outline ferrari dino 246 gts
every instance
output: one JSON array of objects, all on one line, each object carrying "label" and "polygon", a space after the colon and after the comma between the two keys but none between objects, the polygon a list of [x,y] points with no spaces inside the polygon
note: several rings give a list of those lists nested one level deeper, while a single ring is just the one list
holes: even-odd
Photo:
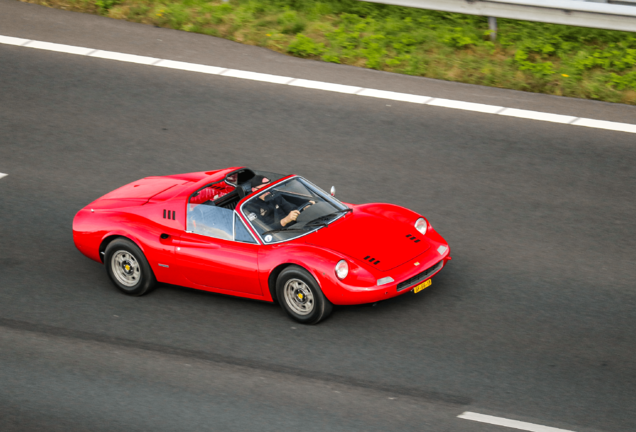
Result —
[{"label": "ferrari dino 246 gts", "polygon": [[72,222],[75,246],[87,257],[104,264],[111,280],[125,294],[139,296],[148,292],[159,282],[271,302],[278,302],[290,316],[301,323],[314,324],[327,317],[334,306],[373,303],[411,292],[417,293],[431,284],[431,279],[451,258],[448,244],[421,215],[399,206],[387,204],[346,204],[327,193],[300,176],[261,172],[239,167],[214,171],[145,178],[112,191],[79,211]]}]

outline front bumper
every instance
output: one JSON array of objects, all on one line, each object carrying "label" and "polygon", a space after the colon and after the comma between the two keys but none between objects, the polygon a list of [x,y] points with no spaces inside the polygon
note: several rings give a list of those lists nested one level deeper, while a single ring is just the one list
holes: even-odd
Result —
[{"label": "front bumper", "polygon": [[367,287],[358,287],[350,286],[340,282],[341,294],[334,299],[330,299],[334,304],[343,305],[353,305],[358,304],[373,303],[395,297],[410,292],[414,287],[436,275],[451,260],[449,247],[444,254],[440,255],[435,248],[431,247],[428,251],[402,265],[387,272],[382,276],[391,276],[395,281],[381,286]]}]

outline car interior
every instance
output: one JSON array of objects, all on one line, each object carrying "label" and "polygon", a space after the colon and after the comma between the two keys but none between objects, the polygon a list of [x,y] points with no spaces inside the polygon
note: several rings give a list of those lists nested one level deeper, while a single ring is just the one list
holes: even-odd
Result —
[{"label": "car interior", "polygon": [[[261,175],[272,181],[277,181],[285,175],[242,168],[229,174],[222,180],[205,186],[191,195],[188,206],[187,231],[211,237],[246,242],[254,242],[241,220],[238,228],[241,233],[237,234],[237,229],[233,223],[235,217],[233,212],[240,201],[245,197],[252,194],[251,180],[257,175]],[[298,187],[298,182],[288,182],[274,188],[273,194],[282,195],[287,202],[295,206],[301,213],[293,224],[299,223],[301,227],[306,223],[328,214],[332,214],[335,208],[330,204],[304,187]],[[255,217],[250,217],[250,223],[261,233],[273,230],[269,224]],[[285,235],[281,232],[273,235],[281,241]],[[310,200],[316,201],[313,205],[307,205]],[[283,218],[282,214],[276,217]]]},{"label": "car interior", "polygon": [[212,237],[233,240],[232,213],[241,199],[252,193],[250,181],[255,175],[263,175],[273,181],[280,179],[285,175],[261,171],[254,171],[248,168],[244,168],[228,174],[223,180],[208,185],[197,191],[190,197],[188,209],[188,231]]}]

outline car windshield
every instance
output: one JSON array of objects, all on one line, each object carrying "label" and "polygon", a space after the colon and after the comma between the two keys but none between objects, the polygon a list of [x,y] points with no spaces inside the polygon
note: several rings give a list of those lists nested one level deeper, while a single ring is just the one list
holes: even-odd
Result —
[{"label": "car windshield", "polygon": [[[242,205],[241,211],[266,244],[286,241],[327,225],[332,222],[350,209],[307,180],[298,177],[294,177],[267,189],[251,198]],[[283,220],[294,210],[300,211],[296,221],[287,222]]]}]

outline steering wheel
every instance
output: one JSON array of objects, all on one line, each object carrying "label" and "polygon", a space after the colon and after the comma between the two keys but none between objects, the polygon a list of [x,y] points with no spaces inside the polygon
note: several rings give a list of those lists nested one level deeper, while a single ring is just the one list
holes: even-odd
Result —
[{"label": "steering wheel", "polygon": [[[312,205],[314,205],[312,203],[308,202],[299,206],[292,210],[293,211],[298,211],[301,213]],[[296,221],[290,221],[285,227],[294,225],[298,222]]]},{"label": "steering wheel", "polygon": [[315,203],[308,202],[299,206],[294,210],[296,210],[302,213],[305,210]]}]

